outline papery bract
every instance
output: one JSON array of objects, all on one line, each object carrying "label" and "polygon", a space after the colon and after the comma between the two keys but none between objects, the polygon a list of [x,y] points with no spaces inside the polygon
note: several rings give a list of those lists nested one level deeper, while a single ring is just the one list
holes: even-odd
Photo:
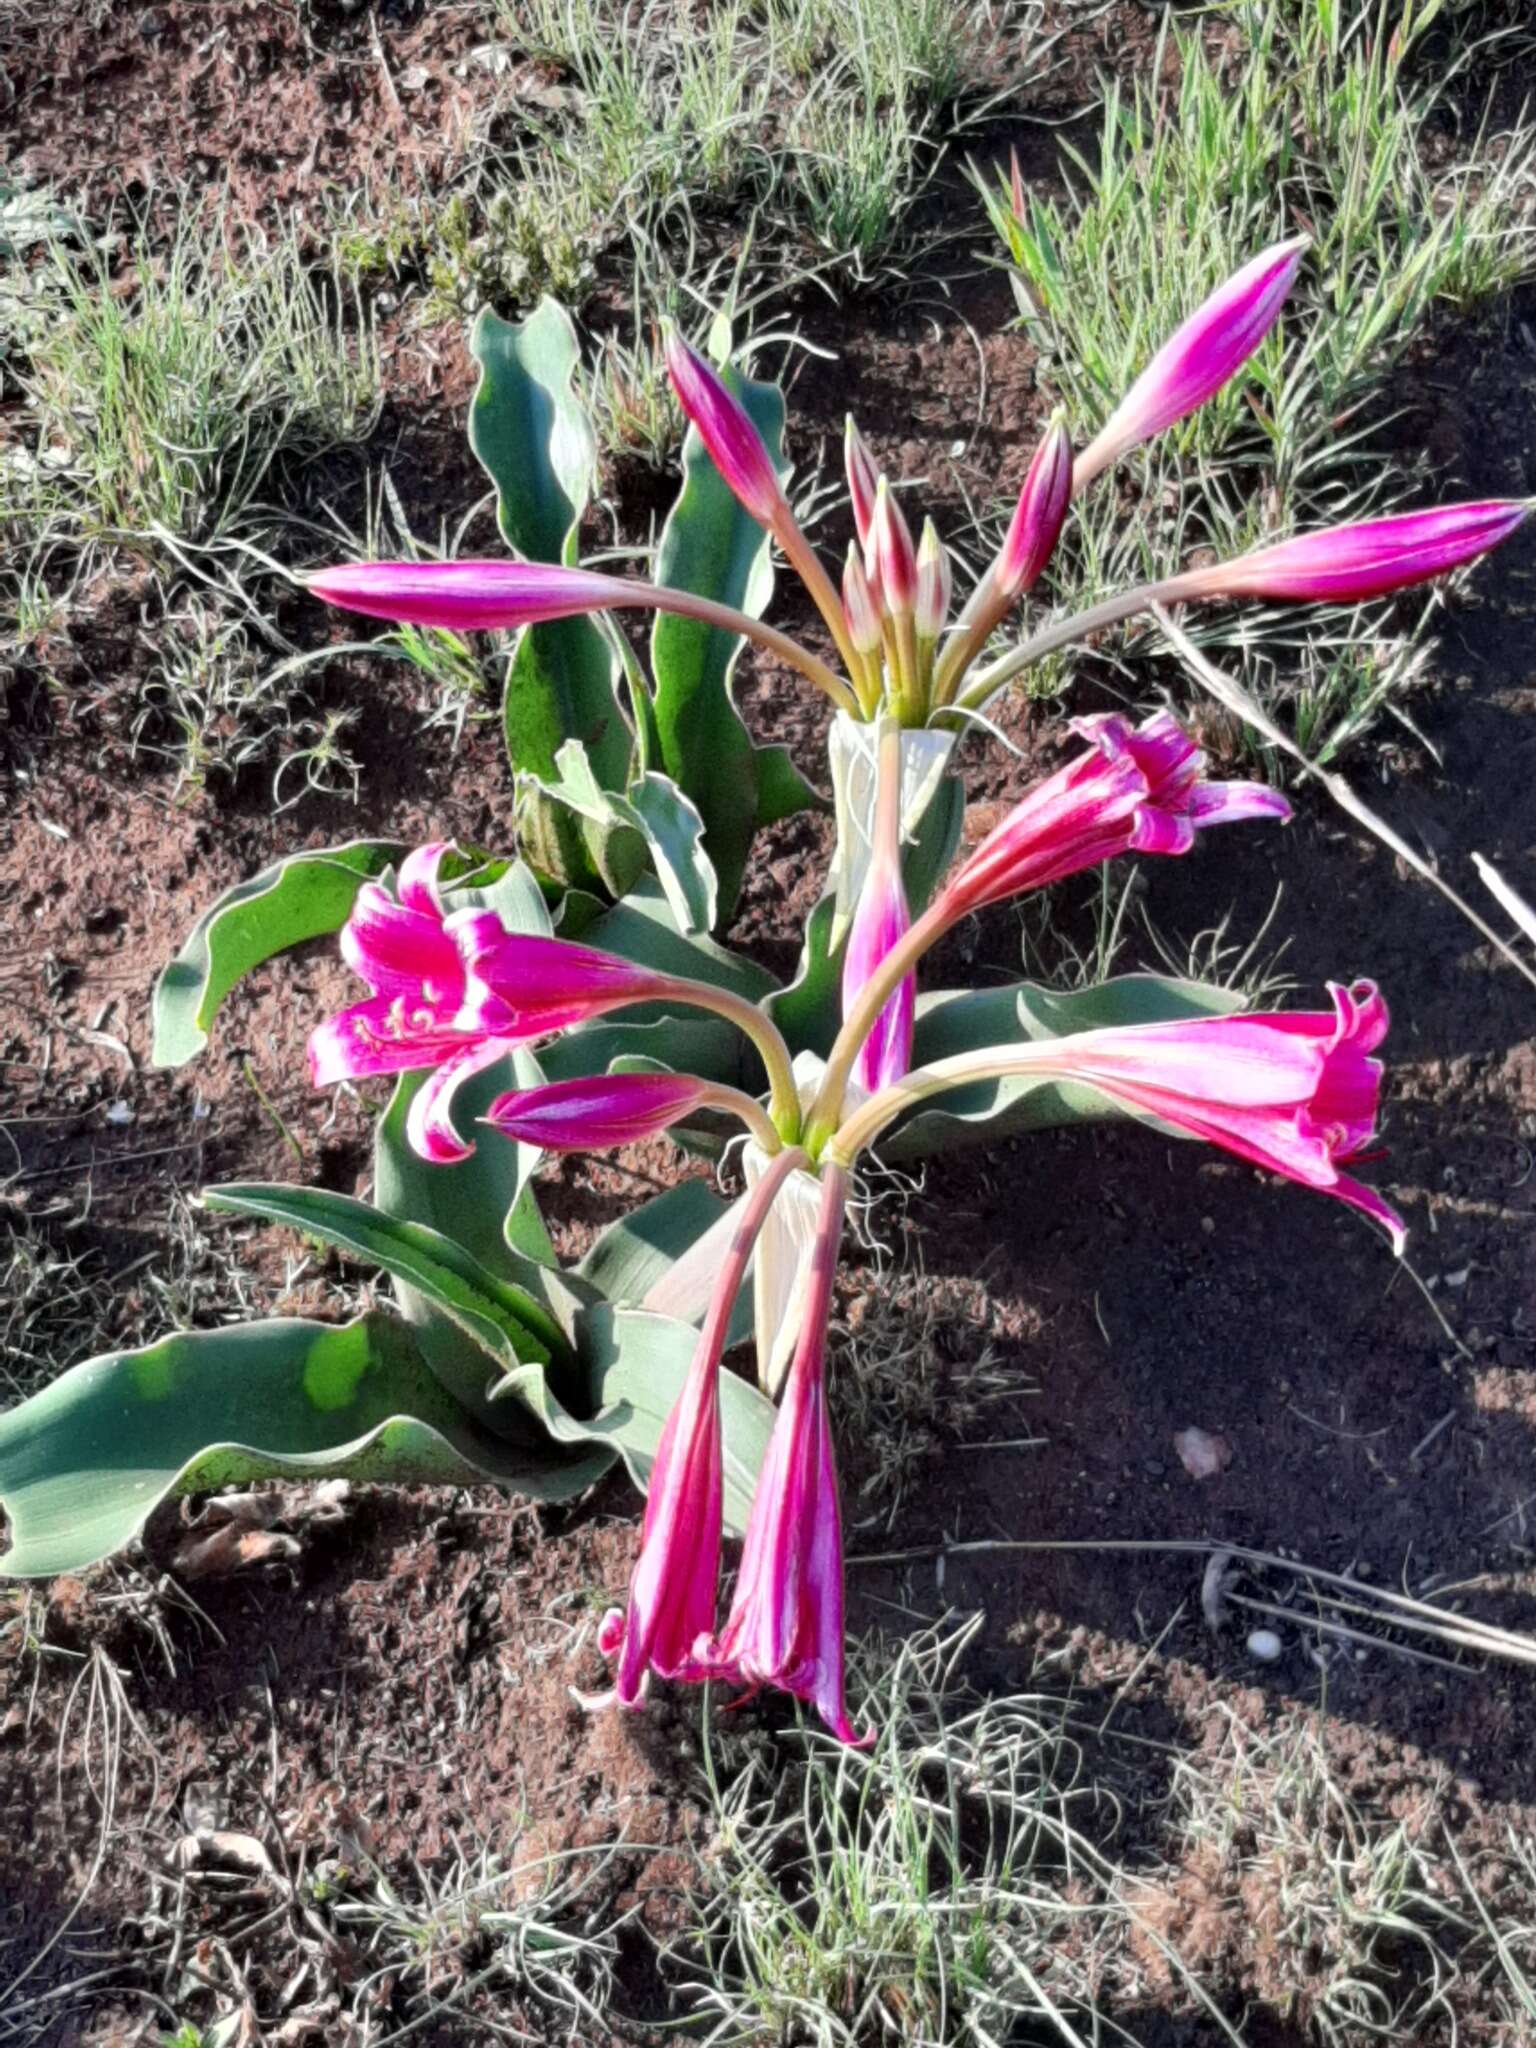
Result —
[{"label": "papery bract", "polygon": [[826,1400],[825,1359],[828,1320],[843,1210],[845,1177],[831,1169],[823,1175],[821,1215],[804,1318],[779,1413],[756,1487],[731,1609],[718,1638],[698,1654],[710,1674],[756,1688],[772,1684],[813,1705],[827,1726],[844,1742],[858,1743],[845,1707],[843,1618],[844,1608],[842,1533],[836,1469]]},{"label": "papery bract", "polygon": [[751,516],[766,528],[778,527],[788,507],[773,458],[746,410],[711,364],[674,329],[669,327],[664,343],[667,368],[681,405],[700,436],[720,476]]},{"label": "papery bract", "polygon": [[1431,580],[1493,549],[1513,534],[1527,518],[1530,506],[1520,501],[1491,500],[1469,502],[1335,527],[1295,538],[1172,580],[1170,597],[1356,602]]},{"label": "papery bract", "polygon": [[1078,489],[1125,453],[1185,417],[1212,397],[1257,349],[1277,319],[1309,241],[1299,237],[1267,248],[1220,286],[1155,355],[1076,464],[1074,488]]},{"label": "papery bract", "polygon": [[711,1093],[709,1084],[691,1076],[668,1073],[619,1073],[579,1077],[527,1089],[507,1092],[493,1100],[483,1120],[513,1139],[551,1151],[615,1148],[657,1134],[699,1106]]},{"label": "papery bract", "polygon": [[967,912],[1057,880],[1127,851],[1180,855],[1192,847],[1197,830],[1210,825],[1255,817],[1288,818],[1291,810],[1284,796],[1260,783],[1205,781],[1205,754],[1170,715],[1160,711],[1136,728],[1116,713],[1073,720],[1071,729],[1093,742],[1090,750],[1029,791],[951,876],[929,914],[936,924],[947,924]]}]

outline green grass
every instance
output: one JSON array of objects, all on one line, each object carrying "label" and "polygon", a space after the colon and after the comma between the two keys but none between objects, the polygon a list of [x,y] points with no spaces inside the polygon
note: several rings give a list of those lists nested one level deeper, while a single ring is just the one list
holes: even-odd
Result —
[{"label": "green grass", "polygon": [[143,223],[126,213],[86,242],[50,235],[37,262],[11,265],[0,277],[0,349],[26,403],[22,433],[0,472],[0,533],[44,532],[71,543],[152,543],[161,535],[202,547],[260,526],[263,495],[281,490],[281,472],[364,440],[381,403],[381,371],[371,321],[333,269],[311,265],[294,237],[216,236],[183,224],[164,248],[153,248]]},{"label": "green grass", "polygon": [[[1048,580],[1049,599],[1072,610],[1118,588],[1168,572],[1199,549],[1227,555],[1312,525],[1375,513],[1425,488],[1399,464],[1372,455],[1393,409],[1393,373],[1448,314],[1468,315],[1531,274],[1536,257],[1536,122],[1497,137],[1477,116],[1457,130],[1451,112],[1479,46],[1465,39],[1449,53],[1425,41],[1432,9],[1404,15],[1395,39],[1381,32],[1378,0],[1230,0],[1217,11],[1243,38],[1240,62],[1213,58],[1199,24],[1165,29],[1178,85],[1109,81],[1096,147],[1067,153],[1069,191],[1060,199],[1034,191],[1016,216],[1004,181],[978,180],[1010,265],[1024,329],[1039,353],[1042,382],[1061,396],[1078,437],[1087,438],[1156,347],[1216,284],[1264,245],[1303,228],[1315,238],[1281,323],[1234,386],[1097,486],[1076,513]],[[1377,608],[1362,622],[1351,612],[1197,614],[1190,628],[1202,645],[1239,649],[1257,667],[1266,695],[1285,688],[1296,729],[1323,759],[1339,751],[1410,685],[1419,668],[1424,625]],[[1041,688],[1059,687],[1066,665],[1055,660],[1034,677]],[[1443,494],[1450,479],[1424,479]]]}]

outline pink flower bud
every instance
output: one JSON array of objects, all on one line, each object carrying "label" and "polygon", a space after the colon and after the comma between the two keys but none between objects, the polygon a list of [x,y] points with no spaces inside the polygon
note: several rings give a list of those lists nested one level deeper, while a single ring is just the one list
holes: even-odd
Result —
[{"label": "pink flower bud", "polygon": [[882,643],[880,610],[870,586],[857,548],[850,543],[845,564],[842,587],[843,609],[852,645],[857,653],[867,656],[878,651]]},{"label": "pink flower bud", "polygon": [[668,1073],[620,1073],[583,1077],[504,1094],[493,1102],[483,1119],[507,1136],[542,1149],[557,1151],[613,1148],[655,1135],[693,1110],[710,1094],[708,1084],[691,1076]]},{"label": "pink flower bud", "polygon": [[1073,475],[1071,440],[1064,423],[1059,416],[1051,422],[1031,461],[1003,546],[991,574],[996,595],[1010,600],[1031,590],[1048,563],[1057,543],[1071,500]]},{"label": "pink flower bud", "polygon": [[1530,510],[1528,502],[1494,500],[1471,502],[1336,527],[1298,537],[1175,579],[1169,596],[1348,602],[1361,601],[1432,579],[1493,549],[1517,530]]},{"label": "pink flower bud", "polygon": [[911,614],[915,605],[917,586],[917,569],[915,551],[909,528],[893,497],[886,477],[879,478],[871,530],[883,604],[893,615]]},{"label": "pink flower bud", "polygon": [[[842,978],[843,1011],[846,1018],[877,968],[909,928],[910,917],[898,859],[886,858],[884,848],[877,847],[867,872],[849,934]],[[907,975],[897,987],[860,1050],[855,1070],[856,1079],[871,1095],[898,1079],[911,1068],[916,993],[915,976]]]},{"label": "pink flower bud", "polygon": [[952,594],[952,572],[950,562],[932,521],[925,521],[917,556],[917,580],[914,623],[917,638],[929,642],[936,641],[948,619]]},{"label": "pink flower bud", "polygon": [[669,325],[664,342],[667,368],[681,405],[700,436],[721,477],[751,516],[765,528],[775,529],[788,509],[774,461],[746,410],[714,368]]},{"label": "pink flower bud", "polygon": [[1076,490],[1127,452],[1191,413],[1213,396],[1257,349],[1279,315],[1309,240],[1303,236],[1270,247],[1221,285],[1157,353],[1076,464]]},{"label": "pink flower bud", "polygon": [[646,600],[635,593],[646,589],[625,579],[579,569],[493,559],[443,562],[396,561],[343,564],[322,571],[307,579],[310,590],[327,603],[371,617],[460,632],[515,628]]},{"label": "pink flower bud", "polygon": [[845,462],[850,500],[860,545],[866,544],[873,518],[877,481],[877,469],[850,413],[845,421]]}]

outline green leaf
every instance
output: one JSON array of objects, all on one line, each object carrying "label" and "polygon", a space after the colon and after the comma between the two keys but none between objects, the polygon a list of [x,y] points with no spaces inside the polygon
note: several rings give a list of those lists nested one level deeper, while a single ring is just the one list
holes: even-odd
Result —
[{"label": "green leaf", "polygon": [[[601,1402],[595,1415],[583,1425],[556,1424],[552,1432],[562,1441],[609,1444],[618,1452],[638,1487],[645,1491],[665,1420],[681,1392],[697,1341],[697,1333],[686,1323],[655,1314],[603,1305],[590,1311],[584,1322],[582,1357]],[[720,1380],[724,1461],[724,1516],[727,1533],[738,1536],[744,1532],[754,1489],[776,1418],[776,1409],[758,1390],[730,1371],[722,1371]]]},{"label": "green leaf", "polygon": [[841,1021],[841,945],[834,946],[832,938],[836,917],[836,897],[829,891],[813,906],[805,926],[801,954],[794,980],[786,987],[771,994],[763,1003],[766,1011],[785,1038],[793,1055],[809,1049],[824,1058],[831,1048]]},{"label": "green leaf", "polygon": [[546,1501],[570,1498],[602,1474],[618,1445],[597,1437],[570,1451],[532,1440],[498,1439],[475,1427],[430,1373],[401,1324],[377,1312],[342,1327],[288,1318],[168,1337],[139,1350],[111,1353],[85,1361],[0,1418],[0,1502],[9,1518],[12,1547],[0,1560],[0,1573],[36,1578],[81,1569],[126,1545],[166,1496],[262,1479],[344,1476],[363,1481],[462,1485],[491,1482]]},{"label": "green leaf", "polygon": [[[719,916],[727,921],[734,908],[758,812],[756,751],[731,697],[731,675],[742,646],[742,636],[664,613],[655,620],[651,642],[656,734],[663,768],[697,806],[705,823],[705,845],[719,879]],[[774,580],[766,534],[745,512],[716,471],[696,430],[690,427],[683,450],[683,485],[661,537],[654,573],[656,581],[760,617],[771,597]],[[776,385],[749,380],[727,367],[721,373],[754,422],[781,469],[784,399]]]},{"label": "green leaf", "polygon": [[827,812],[832,806],[802,774],[782,744],[770,744],[756,747],[757,801],[756,824],[760,829],[807,809]]},{"label": "green leaf", "polygon": [[384,873],[406,850],[396,841],[357,840],[331,849],[296,854],[274,863],[227,891],[201,916],[178,954],[162,972],[153,995],[153,1064],[164,1067],[180,1066],[203,1050],[218,1009],[233,986],[254,967],[301,942],[341,928],[363,883]]},{"label": "green leaf", "polygon": [[545,297],[522,324],[508,323],[487,308],[476,318],[469,349],[481,370],[469,417],[469,445],[497,489],[499,529],[510,548],[527,559],[554,564],[575,559],[566,552],[590,496],[596,475],[597,449],[592,427],[572,388],[579,364],[579,345],[572,319],[556,301]]},{"label": "green leaf", "polygon": [[[497,1277],[454,1239],[426,1225],[397,1219],[355,1198],[323,1190],[254,1183],[229,1185],[204,1191],[209,1208],[278,1222],[376,1265],[432,1303],[478,1345],[488,1359],[507,1372],[531,1361],[543,1367],[567,1344],[563,1332],[531,1293]],[[451,1389],[473,1410],[474,1387]]]},{"label": "green leaf", "polygon": [[[470,447],[497,487],[498,523],[508,545],[526,560],[569,565],[576,560],[577,532],[596,474],[596,438],[572,387],[580,354],[571,318],[547,297],[523,323],[513,325],[484,309],[475,324],[470,348],[481,369],[469,421]],[[557,750],[570,738],[583,743],[603,787],[623,786],[632,745],[614,690],[619,665],[609,636],[591,618],[582,616],[526,628],[508,665],[503,712],[506,745],[514,771],[553,777]],[[560,880],[583,880],[582,841],[579,835],[561,843],[558,866],[541,860]]]},{"label": "green leaf", "polygon": [[[622,1306],[642,1307],[649,1293],[733,1206],[718,1197],[704,1181],[688,1180],[621,1216],[592,1244],[577,1270],[612,1303]],[[752,1293],[750,1281],[742,1288],[733,1314],[727,1345],[745,1340],[752,1330]],[[679,1317],[696,1323],[707,1306],[707,1288],[696,1314]]]},{"label": "green leaf", "polygon": [[633,889],[648,855],[676,928],[687,933],[707,933],[715,918],[716,884],[714,872],[702,846],[703,823],[696,809],[668,777],[654,773],[638,775],[623,794],[600,787],[585,749],[575,740],[562,745],[556,757],[557,779],[519,778],[520,807],[533,795],[547,811],[562,811],[578,822],[593,869],[612,896],[620,898]]},{"label": "green leaf", "polygon": [[[666,973],[702,981],[726,989],[755,1002],[776,986],[772,975],[752,961],[703,935],[689,935],[681,931],[671,907],[659,884],[647,876],[625,899],[592,923],[584,932],[584,942]],[[624,1013],[633,1018],[638,1010]]]},{"label": "green leaf", "polygon": [[[919,997],[914,1043],[915,1066],[986,1048],[1061,1037],[1092,1029],[1234,1013],[1243,1007],[1243,998],[1233,991],[1190,981],[1140,974],[1120,977],[1080,990],[1063,992],[1023,983],[992,990],[939,992]],[[878,1148],[882,1160],[902,1161],[1023,1130],[1052,1128],[1075,1122],[1126,1118],[1134,1113],[1093,1088],[1077,1083],[1015,1077],[971,1084],[948,1092],[892,1128]]]},{"label": "green leaf", "polygon": [[[632,740],[615,695],[616,661],[607,635],[590,617],[579,616],[524,627],[508,665],[503,702],[503,726],[509,761],[515,773],[553,779],[557,777],[556,755],[567,740],[576,740],[586,749],[602,787],[622,788],[630,767]],[[574,872],[559,876],[581,885],[580,836],[575,834],[561,857]]]}]

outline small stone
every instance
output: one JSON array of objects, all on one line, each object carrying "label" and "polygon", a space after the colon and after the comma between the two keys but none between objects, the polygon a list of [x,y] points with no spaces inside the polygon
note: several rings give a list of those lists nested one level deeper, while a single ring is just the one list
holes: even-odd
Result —
[{"label": "small stone", "polygon": [[1272,1629],[1259,1628],[1252,1631],[1247,1638],[1247,1648],[1250,1655],[1257,1660],[1268,1663],[1276,1662],[1282,1654],[1283,1646],[1280,1636]]}]

